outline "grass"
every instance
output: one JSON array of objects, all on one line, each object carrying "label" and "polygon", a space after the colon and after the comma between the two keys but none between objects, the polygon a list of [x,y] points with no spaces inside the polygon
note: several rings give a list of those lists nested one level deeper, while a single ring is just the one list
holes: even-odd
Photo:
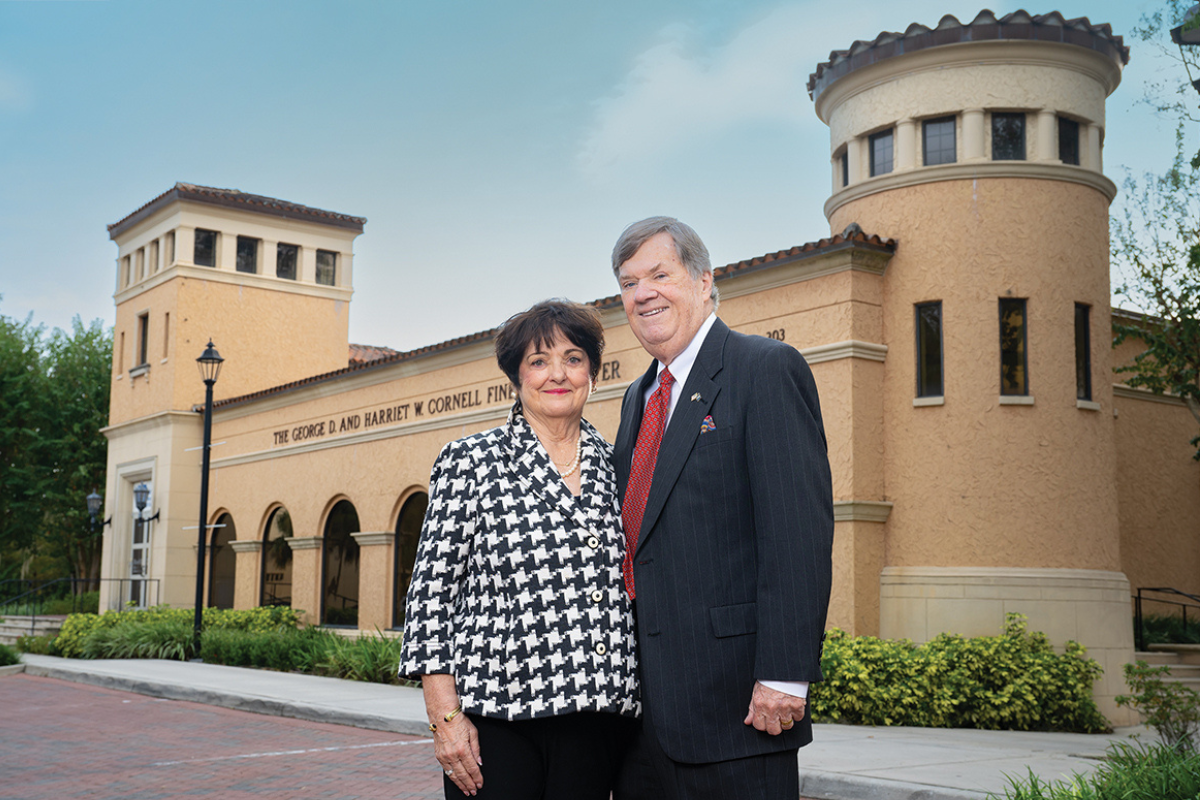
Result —
[{"label": "grass", "polygon": [[1200,754],[1160,744],[1144,745],[1117,742],[1110,747],[1106,760],[1090,775],[1077,774],[1065,781],[1044,781],[1030,771],[1028,780],[1010,778],[1004,797],[1008,800],[1195,800],[1200,797]]}]

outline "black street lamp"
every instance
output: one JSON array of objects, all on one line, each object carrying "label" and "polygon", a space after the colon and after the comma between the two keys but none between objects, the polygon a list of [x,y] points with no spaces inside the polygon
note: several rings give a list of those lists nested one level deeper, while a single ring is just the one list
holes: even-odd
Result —
[{"label": "black street lamp", "polygon": [[[103,497],[93,490],[93,492],[86,496],[86,504],[91,523],[93,529],[95,528],[96,520],[101,513],[103,505]],[[111,517],[104,521],[102,525],[106,526],[111,523]]]},{"label": "black street lamp", "polygon": [[160,512],[156,511],[151,517],[145,517],[143,512],[147,506],[151,491],[148,485],[144,482],[137,484],[134,490],[134,497],[139,519],[144,522],[158,521]]},{"label": "black street lamp", "polygon": [[208,488],[210,461],[213,394],[213,387],[218,377],[224,359],[219,354],[210,338],[204,353],[197,359],[202,379],[206,387],[202,455],[202,466],[195,599],[193,640],[194,660],[200,661],[201,634],[206,541],[208,529],[207,520]]}]

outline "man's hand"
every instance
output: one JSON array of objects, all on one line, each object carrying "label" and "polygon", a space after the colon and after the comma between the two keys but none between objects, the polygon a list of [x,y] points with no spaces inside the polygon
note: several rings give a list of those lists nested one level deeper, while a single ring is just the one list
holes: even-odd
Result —
[{"label": "man's hand", "polygon": [[795,722],[803,718],[806,704],[805,698],[791,695],[768,688],[756,681],[754,687],[748,713],[743,723],[774,736],[792,728]]}]

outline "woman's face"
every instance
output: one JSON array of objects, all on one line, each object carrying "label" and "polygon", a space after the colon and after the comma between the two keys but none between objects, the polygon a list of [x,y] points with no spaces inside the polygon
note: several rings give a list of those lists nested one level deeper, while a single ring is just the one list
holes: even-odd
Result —
[{"label": "woman's face", "polygon": [[590,392],[590,363],[585,351],[568,340],[557,330],[553,342],[544,342],[540,348],[531,342],[523,356],[518,375],[520,382],[518,393],[526,416],[535,419],[579,419]]}]

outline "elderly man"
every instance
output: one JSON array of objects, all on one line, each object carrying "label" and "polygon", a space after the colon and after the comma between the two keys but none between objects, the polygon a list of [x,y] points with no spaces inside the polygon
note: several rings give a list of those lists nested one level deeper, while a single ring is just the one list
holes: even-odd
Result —
[{"label": "elderly man", "polygon": [[612,261],[631,330],[655,362],[625,393],[614,456],[626,541],[625,582],[635,607],[643,700],[643,724],[621,772],[616,800],[679,798],[796,798],[799,790],[796,751],[813,737],[806,705],[808,682],[821,679],[820,656],[830,587],[833,521],[830,473],[817,390],[805,359],[792,347],[771,339],[734,332],[716,316],[718,295],[707,250],[692,228],[670,217],[653,217],[627,227],[613,250]]}]

